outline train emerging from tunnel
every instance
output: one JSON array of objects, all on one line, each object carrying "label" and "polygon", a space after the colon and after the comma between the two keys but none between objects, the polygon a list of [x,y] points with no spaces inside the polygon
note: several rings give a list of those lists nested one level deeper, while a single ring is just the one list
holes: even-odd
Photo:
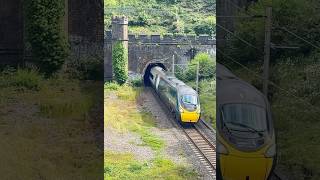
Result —
[{"label": "train emerging from tunnel", "polygon": [[194,89],[190,87],[180,80],[173,76],[168,75],[163,67],[158,66],[154,66],[149,68],[145,75],[145,84],[151,85],[151,86],[159,96],[160,98],[168,108],[177,120],[183,123],[197,123],[199,120],[201,112],[200,103],[198,93]]}]

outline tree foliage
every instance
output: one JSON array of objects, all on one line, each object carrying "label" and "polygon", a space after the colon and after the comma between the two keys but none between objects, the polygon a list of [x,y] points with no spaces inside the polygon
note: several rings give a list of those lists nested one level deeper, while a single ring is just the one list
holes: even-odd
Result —
[{"label": "tree foliage", "polygon": [[26,0],[27,28],[27,36],[31,46],[32,52],[32,58],[35,63],[39,68],[41,72],[48,76],[59,70],[62,66],[69,53],[67,40],[62,30],[63,24],[63,20],[65,4],[65,0]]},{"label": "tree foliage", "polygon": [[[302,37],[312,43],[319,46],[320,42],[315,40],[320,39],[320,15],[317,8],[320,4],[320,1],[289,0],[291,1],[275,0],[262,0],[249,6],[247,11],[243,10],[239,15],[245,15],[250,14],[261,15],[265,15],[265,8],[272,5],[273,10],[272,13],[272,25],[273,27],[271,35],[272,35],[271,40],[273,44],[285,46],[297,46],[300,48],[294,50],[282,49],[272,50],[271,60],[274,60],[278,57],[291,56],[306,55],[310,53],[314,48],[300,39],[287,32],[286,29]],[[263,59],[265,21],[261,18],[249,18],[244,19],[237,19],[235,26],[235,35],[257,47],[257,50],[247,45],[241,40],[229,34],[229,39],[227,45],[226,51],[230,56],[235,57],[242,63],[255,62]]]},{"label": "tree foliage", "polygon": [[182,72],[180,68],[175,74],[178,78],[187,81],[193,81],[196,79],[198,63],[199,63],[199,80],[214,78],[215,74],[216,64],[215,59],[208,54],[206,53],[198,53],[195,57],[195,58],[190,61],[188,65],[187,70],[184,72]]},{"label": "tree foliage", "polygon": [[[114,15],[124,15],[128,16],[129,22],[129,32],[134,33],[145,33],[149,34],[156,33],[160,34],[171,33],[180,33],[195,34],[195,29],[201,34],[211,34],[211,35],[215,33],[215,23],[215,0],[196,0],[192,1],[186,0],[109,0],[105,0],[105,25],[106,29],[109,29],[111,24],[111,17]],[[207,23],[207,27],[203,25]],[[210,16],[211,21],[208,21]],[[214,22],[214,26],[213,24],[209,22]]]},{"label": "tree foliage", "polygon": [[128,50],[125,48],[123,43],[119,41],[113,45],[112,52],[113,73],[114,76],[116,81],[120,84],[124,84],[127,81],[128,77]]}]

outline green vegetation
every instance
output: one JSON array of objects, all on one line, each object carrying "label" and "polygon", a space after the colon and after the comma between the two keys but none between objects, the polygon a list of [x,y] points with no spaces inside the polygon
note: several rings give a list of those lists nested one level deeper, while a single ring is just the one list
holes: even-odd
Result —
[{"label": "green vegetation", "polygon": [[115,79],[119,84],[123,84],[127,81],[128,77],[128,50],[125,48],[123,43],[119,41],[114,44],[112,49],[112,58],[113,72]]},{"label": "green vegetation", "polygon": [[[319,24],[320,16],[318,12],[319,1],[314,1],[294,0],[290,1],[274,0],[264,0],[256,2],[248,8],[248,12],[240,12],[240,16],[246,13],[263,15],[266,6],[272,5],[273,11],[272,25],[273,23],[271,42],[276,45],[293,46],[299,46],[299,49],[271,49],[271,65],[270,80],[275,83],[277,87],[271,84],[268,95],[271,103],[277,138],[279,161],[277,168],[281,170],[284,174],[289,175],[289,179],[320,179],[320,171],[319,160],[313,155],[320,151],[319,141],[316,135],[320,129],[319,118],[320,100],[319,87],[319,49],[314,47],[320,45],[319,38]],[[259,19],[237,19],[235,30],[235,34],[242,39],[244,39],[257,47],[260,51],[248,46],[237,38],[230,38],[223,51],[228,55],[234,58],[239,62],[247,66],[257,74],[261,75],[264,41],[264,20]],[[230,63],[230,59],[226,59],[218,53],[218,60],[229,66],[236,75],[256,86],[260,91],[262,88],[262,80],[253,74],[242,68],[237,63]],[[298,35],[311,43],[307,43],[296,37]]]},{"label": "green vegetation", "polygon": [[118,99],[112,101],[110,100],[105,103],[106,108],[105,111],[105,126],[110,127],[119,131],[120,132],[125,132],[129,131],[134,132],[140,135],[141,139],[145,145],[150,147],[154,150],[159,150],[163,148],[164,142],[158,137],[153,134],[150,130],[150,128],[155,126],[154,121],[151,114],[147,112],[141,112],[137,111],[137,106],[135,102],[140,94],[141,88],[136,88],[126,85],[122,86],[115,91],[113,89],[113,85],[108,85],[108,82],[105,86],[105,92],[109,94],[114,92]]},{"label": "green vegetation", "polygon": [[105,175],[105,179],[130,179],[134,180],[147,179],[156,179],[179,180],[191,180],[196,179],[196,175],[194,171],[191,171],[182,166],[176,165],[170,160],[158,157],[150,162],[142,162],[134,158],[133,154],[125,154],[110,152],[105,152],[105,166],[104,171]]},{"label": "green vegetation", "polygon": [[105,126],[116,130],[121,133],[132,132],[140,136],[144,146],[150,147],[154,151],[156,155],[154,159],[147,161],[136,160],[133,154],[122,154],[124,153],[106,151],[105,156],[104,179],[173,179],[171,180],[180,179],[196,179],[197,175],[194,171],[181,165],[177,165],[170,160],[164,157],[161,152],[164,148],[165,144],[163,140],[152,132],[151,128],[155,126],[154,119],[150,113],[138,108],[138,103],[141,90],[141,87],[133,87],[126,84],[121,86],[112,82],[107,82],[105,85],[105,107]]},{"label": "green vegetation", "polygon": [[[92,117],[88,115],[94,104],[100,96],[99,84],[91,82],[83,82],[80,84],[77,80],[73,80],[63,77],[56,76],[46,80],[38,71],[31,69],[20,69],[16,70],[11,68],[0,72],[0,107],[1,121],[0,132],[7,132],[0,135],[0,155],[7,163],[4,165],[0,165],[4,173],[4,179],[33,179],[39,175],[47,178],[70,179],[74,178],[79,179],[84,178],[84,171],[90,170],[85,178],[90,179],[96,179],[95,175],[99,170],[97,164],[102,163],[97,161],[97,156],[101,155],[94,141],[83,141],[84,137],[89,138],[95,138],[83,132],[91,132],[95,131],[90,123]],[[82,149],[75,153],[74,149]],[[19,169],[19,173],[11,170]]]},{"label": "green vegetation", "polygon": [[[320,5],[320,1],[312,1],[296,0],[289,1],[277,0],[260,0],[257,2],[250,6],[249,7],[247,12],[242,12],[238,15],[247,15],[246,13],[257,15],[265,15],[265,7],[272,6],[272,21],[273,27],[271,40],[273,44],[277,45],[294,46],[299,46],[299,49],[291,50],[278,50],[271,54],[271,62],[278,62],[279,57],[284,57],[306,55],[310,54],[316,48],[302,41],[281,28],[289,29],[293,33],[297,34],[302,37],[304,37],[313,44],[319,46],[320,42],[316,40],[320,39],[319,28],[320,15],[318,12],[318,8]],[[227,47],[224,51],[233,57],[237,57],[238,61],[243,63],[252,62],[263,59],[262,51],[263,53],[264,43],[264,33],[265,23],[263,19],[257,18],[244,18],[242,19],[237,19],[235,26],[235,34],[239,37],[256,46],[260,51],[246,45],[238,38],[233,38],[230,34],[230,40]],[[308,21],[304,20],[308,17]]]},{"label": "green vegetation", "polygon": [[67,40],[62,31],[63,23],[62,19],[64,15],[65,1],[63,0],[45,0],[40,2],[39,0],[25,0],[26,7],[27,25],[27,35],[32,51],[33,60],[39,68],[40,72],[45,73],[46,76],[49,76],[58,71],[62,66],[69,53],[68,48]]},{"label": "green vegetation", "polygon": [[[318,61],[319,55],[313,55],[309,57],[300,57],[283,59],[278,63],[272,64],[272,80],[277,82],[285,91],[279,89],[273,86],[270,86],[270,94],[272,94],[272,99],[271,99],[273,118],[277,135],[277,140],[279,160],[278,168],[286,174],[291,174],[290,179],[302,179],[311,174],[314,176],[311,179],[319,179],[320,175],[319,167],[319,161],[313,155],[319,152],[319,138],[317,138],[318,133],[320,130],[320,122],[318,121],[320,106],[319,101],[320,97],[318,89],[319,89],[319,83],[315,83],[320,77],[319,70],[320,64]],[[234,73],[250,83],[256,85],[259,89],[261,86],[261,80],[244,69],[235,69]],[[258,70],[261,65],[259,64],[249,64],[249,69]],[[291,95],[295,93],[295,97]]]},{"label": "green vegetation", "polygon": [[216,81],[215,76],[216,62],[214,57],[210,57],[210,55],[206,53],[198,53],[193,60],[190,61],[185,71],[182,67],[176,69],[175,73],[176,77],[182,80],[195,89],[196,89],[196,79],[197,67],[199,63],[199,90],[200,100],[202,112],[202,118],[208,122],[211,123],[214,128],[216,127]]},{"label": "green vegetation", "polygon": [[129,33],[142,33],[149,34],[156,33],[160,34],[171,33],[198,34],[206,34],[215,35],[215,0],[197,0],[193,1],[183,0],[110,0],[105,0],[105,23],[106,29],[110,29],[111,19],[112,15],[126,15],[129,19]]}]

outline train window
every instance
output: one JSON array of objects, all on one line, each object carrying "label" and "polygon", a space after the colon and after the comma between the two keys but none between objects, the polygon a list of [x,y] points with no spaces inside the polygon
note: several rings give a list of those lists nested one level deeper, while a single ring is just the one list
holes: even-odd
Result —
[{"label": "train window", "polygon": [[193,95],[183,95],[181,99],[184,104],[192,104],[197,105],[197,96]]},{"label": "train window", "polygon": [[154,79],[154,77],[150,72],[150,75],[151,79]]},{"label": "train window", "polygon": [[170,88],[170,94],[174,99],[176,96],[176,90],[174,88]]},{"label": "train window", "polygon": [[190,111],[193,111],[197,109],[198,103],[198,99],[196,95],[182,95],[181,98],[182,106],[186,109]]},{"label": "train window", "polygon": [[266,110],[263,108],[255,105],[249,104],[227,104],[222,107],[223,119],[222,119],[224,123],[232,125],[232,129],[241,129],[241,130],[245,129],[248,131],[254,131],[263,132],[268,130],[268,126],[267,119]]},{"label": "train window", "polygon": [[159,86],[159,91],[164,91],[165,89],[165,84],[164,80],[160,79]]}]

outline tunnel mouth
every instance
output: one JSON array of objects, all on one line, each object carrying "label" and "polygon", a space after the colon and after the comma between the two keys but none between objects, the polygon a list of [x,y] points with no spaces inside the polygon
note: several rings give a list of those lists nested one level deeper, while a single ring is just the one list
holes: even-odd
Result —
[{"label": "tunnel mouth", "polygon": [[164,69],[164,70],[168,70],[167,69],[164,65],[163,63],[151,63],[147,65],[145,71],[144,70],[143,81],[144,85],[148,87],[149,86],[151,86],[151,83],[149,79],[151,69],[154,67],[158,66]]}]

